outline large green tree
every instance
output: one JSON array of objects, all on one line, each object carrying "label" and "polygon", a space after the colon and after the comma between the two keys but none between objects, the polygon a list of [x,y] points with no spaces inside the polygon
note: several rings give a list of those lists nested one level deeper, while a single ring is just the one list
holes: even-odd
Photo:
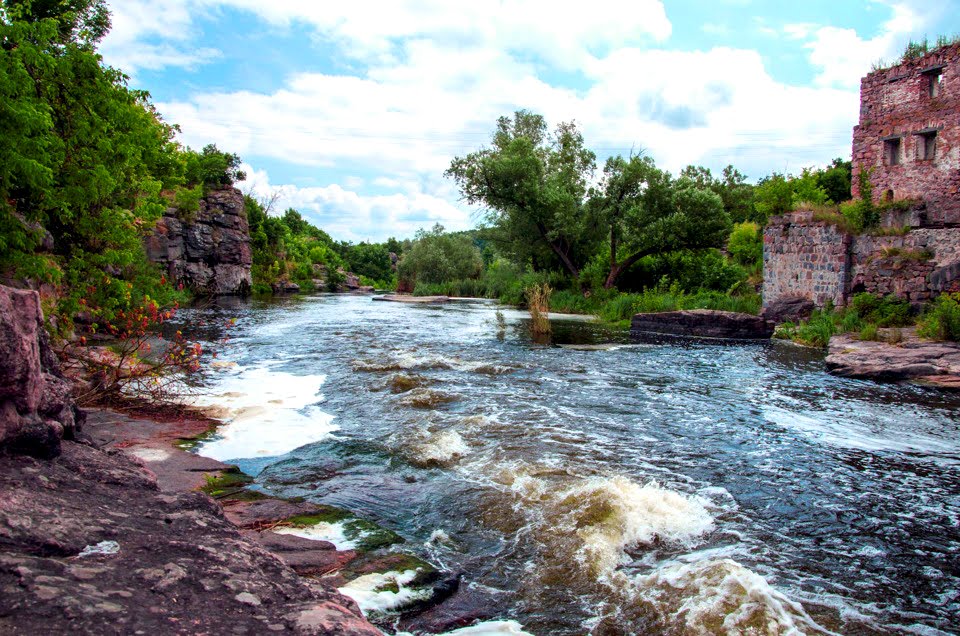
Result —
[{"label": "large green tree", "polygon": [[520,110],[511,117],[499,117],[491,146],[454,159],[445,175],[454,178],[466,202],[486,207],[486,220],[493,228],[489,235],[503,253],[536,266],[544,261],[544,250],[548,251],[571,276],[577,279],[583,264],[589,257],[588,245],[595,233],[584,211],[584,201],[588,182],[595,168],[595,155],[585,148],[582,135],[573,122],[560,123],[551,134],[542,115]]},{"label": "large green tree", "polygon": [[609,270],[604,286],[611,289],[625,271],[646,256],[682,250],[720,247],[729,233],[731,221],[718,194],[686,177],[675,181],[668,173],[657,168],[651,158],[640,155],[633,155],[628,158],[619,156],[608,158],[600,185],[592,191],[589,206],[592,218],[598,227],[604,228],[608,238]]}]

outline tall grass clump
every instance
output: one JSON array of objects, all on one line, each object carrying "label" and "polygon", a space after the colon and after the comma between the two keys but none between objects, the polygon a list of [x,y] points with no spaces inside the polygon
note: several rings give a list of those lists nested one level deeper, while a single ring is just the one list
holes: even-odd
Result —
[{"label": "tall grass clump", "polygon": [[918,321],[917,333],[922,337],[938,340],[960,341],[960,293],[943,294],[935,300]]},{"label": "tall grass clump", "polygon": [[525,291],[528,307],[531,317],[531,326],[532,330],[535,335],[545,335],[551,333],[551,327],[549,319],[550,297],[552,291],[548,283],[529,286]]}]

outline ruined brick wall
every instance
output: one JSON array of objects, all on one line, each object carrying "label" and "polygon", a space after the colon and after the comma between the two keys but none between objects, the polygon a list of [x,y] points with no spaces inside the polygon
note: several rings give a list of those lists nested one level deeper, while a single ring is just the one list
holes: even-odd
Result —
[{"label": "ruined brick wall", "polygon": [[[874,200],[922,199],[927,203],[925,217],[916,220],[915,226],[960,225],[960,43],[888,69],[876,71],[862,78],[860,120],[854,131],[852,156],[855,176],[863,169],[873,168],[871,179]],[[854,178],[854,196],[859,197],[859,187]]]},{"label": "ruined brick wall", "polygon": [[916,304],[927,302],[942,293],[960,291],[960,228],[933,228],[915,229],[898,236],[849,235],[830,224],[814,221],[809,211],[799,211],[772,219],[764,232],[764,271],[763,304],[765,308],[780,298],[806,297],[821,307],[829,300],[836,306],[844,305],[855,293],[869,292],[881,295],[893,294]]},{"label": "ruined brick wall", "polygon": [[794,213],[770,219],[764,231],[763,267],[764,272],[763,303],[764,307],[781,298],[800,297],[810,299],[821,307],[829,301],[838,306],[846,303],[849,277],[849,245],[852,238],[832,225],[814,221],[810,211],[799,211]]}]

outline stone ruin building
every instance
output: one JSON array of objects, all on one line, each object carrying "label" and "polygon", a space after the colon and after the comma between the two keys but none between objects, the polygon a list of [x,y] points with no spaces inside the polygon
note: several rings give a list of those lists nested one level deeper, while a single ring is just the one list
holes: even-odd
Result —
[{"label": "stone ruin building", "polygon": [[845,305],[852,295],[864,291],[882,295],[893,294],[919,305],[944,292],[960,291],[960,44],[953,44],[890,68],[871,72],[861,82],[860,122],[853,135],[854,198],[861,196],[857,175],[867,170],[874,202],[882,209],[881,231],[853,235],[828,222],[816,220],[813,211],[801,210],[770,219],[764,233],[764,308],[783,299],[805,298],[820,306],[830,302],[837,306]]}]

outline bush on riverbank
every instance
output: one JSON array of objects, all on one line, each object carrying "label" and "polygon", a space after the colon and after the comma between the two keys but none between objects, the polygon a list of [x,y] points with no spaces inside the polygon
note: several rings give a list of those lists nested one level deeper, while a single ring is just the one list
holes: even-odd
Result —
[{"label": "bush on riverbank", "polygon": [[830,305],[822,309],[814,311],[809,319],[798,324],[787,322],[778,326],[773,337],[790,340],[809,346],[826,347],[831,337],[837,334],[859,332],[863,340],[876,340],[878,328],[910,326],[914,321],[908,302],[891,295],[882,297],[869,293],[861,293],[854,296],[848,307],[837,309]]},{"label": "bush on riverbank", "polygon": [[918,321],[918,336],[938,340],[960,341],[960,293],[943,294],[932,303],[922,315]]}]

